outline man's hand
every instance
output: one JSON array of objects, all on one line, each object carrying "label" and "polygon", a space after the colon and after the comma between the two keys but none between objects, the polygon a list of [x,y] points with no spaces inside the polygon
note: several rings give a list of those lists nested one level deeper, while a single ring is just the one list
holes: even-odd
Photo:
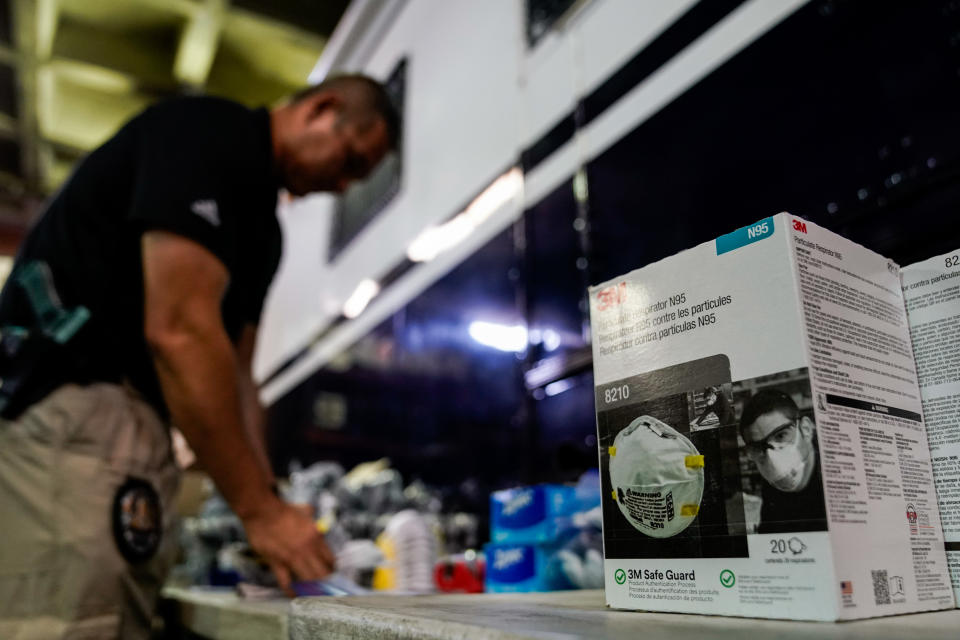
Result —
[{"label": "man's hand", "polygon": [[293,577],[302,581],[322,579],[334,570],[335,560],[323,537],[317,530],[314,521],[297,508],[274,498],[272,503],[265,506],[262,511],[243,520],[248,540],[252,548],[262,556],[275,575],[281,588],[289,593]]}]

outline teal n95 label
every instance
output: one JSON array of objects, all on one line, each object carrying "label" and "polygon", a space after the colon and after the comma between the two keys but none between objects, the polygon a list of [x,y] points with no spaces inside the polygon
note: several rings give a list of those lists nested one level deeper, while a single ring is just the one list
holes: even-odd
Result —
[{"label": "teal n95 label", "polygon": [[774,217],[769,217],[751,225],[721,236],[716,239],[716,247],[717,255],[721,255],[747,245],[764,239],[774,234]]}]

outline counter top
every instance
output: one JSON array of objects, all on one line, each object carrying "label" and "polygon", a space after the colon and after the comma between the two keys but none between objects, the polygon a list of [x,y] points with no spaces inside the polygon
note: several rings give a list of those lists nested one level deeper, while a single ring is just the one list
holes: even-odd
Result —
[{"label": "counter top", "polygon": [[485,640],[564,640],[576,638],[634,639],[638,637],[677,640],[741,640],[747,636],[757,640],[842,639],[887,640],[922,637],[926,640],[956,640],[960,635],[960,610],[888,617],[841,623],[778,621],[724,617],[618,611],[605,608],[603,590],[520,594],[445,595],[417,596],[378,596],[335,598],[300,598],[293,602],[290,615],[290,640],[321,638],[336,640],[447,640],[458,638]]},{"label": "counter top", "polygon": [[176,633],[186,630],[201,637],[216,640],[289,640],[288,617],[291,601],[287,599],[259,601],[239,598],[232,588],[189,588],[167,587],[163,590],[161,606],[166,618],[181,628],[171,631],[170,636],[179,637]]},{"label": "counter top", "polygon": [[678,640],[741,640],[747,636],[754,640],[885,640],[921,638],[928,640],[957,640],[960,636],[960,610],[888,617],[841,623],[796,622],[708,616],[618,611],[605,608],[602,590],[545,593],[411,596],[382,595],[337,598],[323,597],[260,601],[239,599],[232,590],[167,588],[163,593],[167,614],[182,628],[209,640],[312,640],[318,638],[334,640],[442,640],[458,639],[495,640],[566,640],[578,638],[629,639],[638,638]]}]

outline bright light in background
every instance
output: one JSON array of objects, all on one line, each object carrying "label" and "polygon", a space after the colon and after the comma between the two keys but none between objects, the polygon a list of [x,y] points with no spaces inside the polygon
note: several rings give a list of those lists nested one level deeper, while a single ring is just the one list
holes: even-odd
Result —
[{"label": "bright light in background", "polygon": [[457,245],[470,235],[491,215],[507,202],[521,192],[523,185],[523,172],[515,167],[499,177],[468,205],[466,209],[444,224],[427,228],[409,245],[407,253],[409,260],[416,262],[424,262],[432,260],[441,253]]},{"label": "bright light in background", "polygon": [[515,167],[499,177],[472,202],[468,206],[464,213],[472,221],[479,223],[487,218],[505,203],[516,196],[521,191],[523,184],[523,174],[520,168]]},{"label": "bright light in background", "polygon": [[555,396],[574,387],[575,383],[572,378],[568,378],[556,381],[549,384],[544,387],[545,395],[550,397]]},{"label": "bright light in background", "polygon": [[522,325],[504,325],[476,320],[469,325],[469,335],[477,342],[483,345],[495,348],[502,351],[521,352],[525,350],[527,345],[527,328]]},{"label": "bright light in background", "polygon": [[543,332],[543,342],[544,348],[548,351],[555,351],[561,344],[561,338],[558,332],[551,329],[545,329]]},{"label": "bright light in background", "polygon": [[357,286],[352,294],[344,304],[343,309],[343,315],[350,319],[358,317],[364,310],[372,299],[380,292],[380,285],[371,279],[363,279]]},{"label": "bright light in background", "polygon": [[430,227],[426,229],[409,245],[407,253],[409,259],[414,262],[427,262],[434,259],[439,254],[455,246],[465,239],[476,229],[462,213],[439,227]]},{"label": "bright light in background", "polygon": [[529,342],[535,345],[542,344],[544,349],[549,352],[555,350],[561,346],[562,339],[559,333],[553,329],[548,328],[542,330],[538,328],[533,328],[529,330]]}]

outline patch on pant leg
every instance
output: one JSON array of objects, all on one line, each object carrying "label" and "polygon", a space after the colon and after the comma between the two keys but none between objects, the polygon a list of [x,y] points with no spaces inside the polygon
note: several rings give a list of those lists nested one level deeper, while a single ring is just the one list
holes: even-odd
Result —
[{"label": "patch on pant leg", "polygon": [[130,477],[120,486],[113,501],[112,516],[112,527],[116,544],[121,554],[128,562],[137,563],[150,559],[156,552],[159,546],[162,532],[162,508],[158,494],[151,484],[141,479]]}]

